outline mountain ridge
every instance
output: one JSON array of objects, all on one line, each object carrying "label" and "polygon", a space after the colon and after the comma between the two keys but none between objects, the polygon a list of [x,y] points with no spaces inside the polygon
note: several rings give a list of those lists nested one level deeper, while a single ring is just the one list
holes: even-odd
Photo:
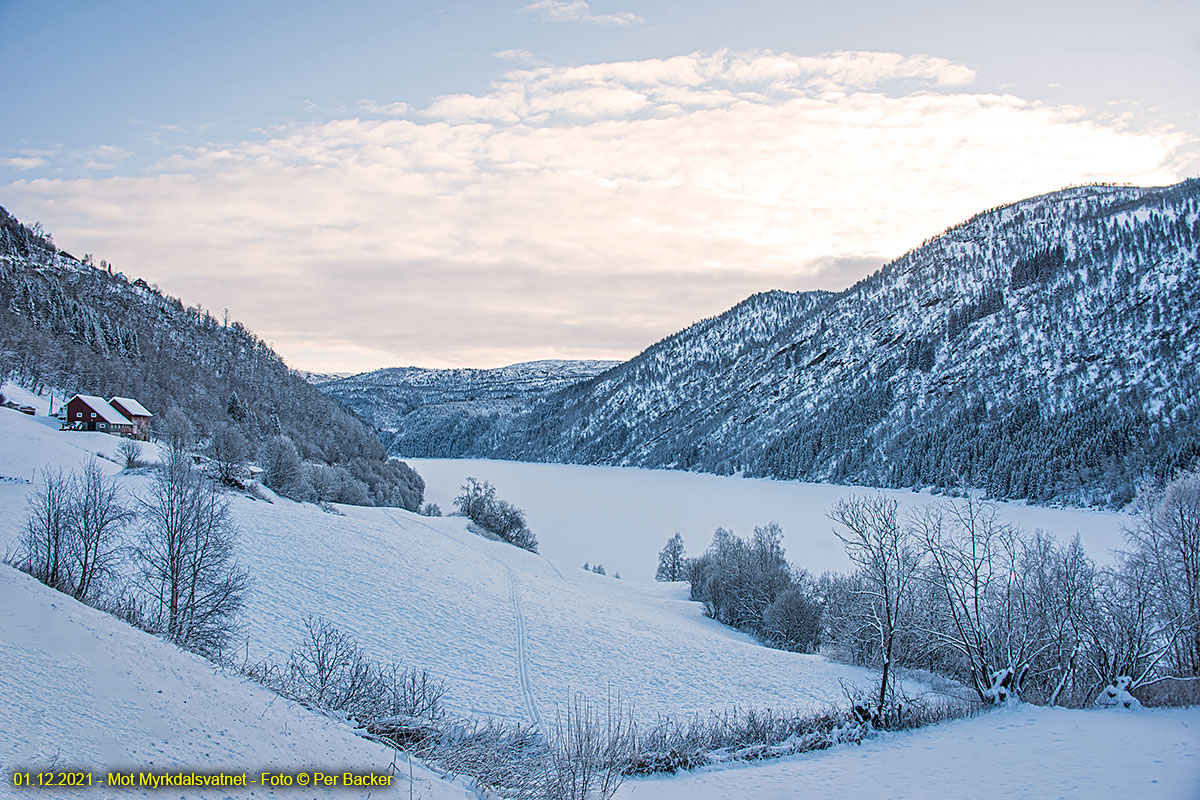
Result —
[{"label": "mountain ridge", "polygon": [[[1200,181],[1193,179],[1167,187],[1078,186],[998,206],[952,226],[840,292],[763,292],[653,344],[630,361],[551,392],[520,409],[431,420],[419,437],[384,430],[390,452],[413,456],[478,457],[669,468],[894,487],[973,484],[998,497],[1078,504],[1123,505],[1140,486],[1197,461],[1198,446],[1194,332],[1200,328],[1200,287],[1196,272],[1200,239]],[[375,424],[391,429],[385,414]]]}]

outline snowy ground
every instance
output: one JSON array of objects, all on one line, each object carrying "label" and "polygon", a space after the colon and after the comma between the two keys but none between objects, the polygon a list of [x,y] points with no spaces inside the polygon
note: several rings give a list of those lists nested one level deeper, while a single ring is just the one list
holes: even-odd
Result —
[{"label": "snowy ground", "polygon": [[[104,788],[108,770],[151,772],[187,770],[249,774],[248,781],[264,771],[398,772],[391,790],[374,790],[374,797],[409,797],[409,764],[392,749],[366,741],[338,722],[321,717],[252,683],[224,673],[205,660],[130,627],[112,617],[47,588],[10,567],[0,566],[0,768],[0,797],[40,797],[347,797],[343,789],[273,789],[156,791],[138,788]],[[52,766],[95,772],[94,789],[15,789],[10,781],[10,770],[44,771]],[[475,794],[417,764],[413,766],[413,796],[436,800],[476,798]]]},{"label": "snowy ground", "polygon": [[[842,700],[841,681],[872,683],[871,674],[817,657],[772,651],[702,616],[682,585],[615,579],[582,572],[577,561],[611,560],[607,551],[649,565],[669,532],[695,524],[693,551],[701,549],[716,523],[748,533],[750,524],[772,518],[792,527],[788,552],[798,559],[830,534],[821,513],[842,489],[636,470],[508,465],[510,472],[484,472],[478,463],[452,462],[457,470],[496,481],[503,496],[527,507],[549,559],[475,536],[462,518],[425,518],[394,509],[340,507],[340,515],[284,500],[271,504],[237,495],[230,502],[242,530],[239,556],[256,580],[244,613],[247,655],[285,660],[308,614],[324,617],[356,636],[370,655],[428,669],[449,684],[448,706],[455,712],[547,725],[575,691],[599,704],[616,695],[642,720],[738,706],[813,709]],[[202,661],[65,598],[4,567],[0,570],[0,769],[57,759],[62,764],[242,769],[391,764],[391,754]],[[1021,797],[1200,797],[1199,711],[1079,712],[1025,708],[793,759],[628,782],[621,797],[934,797],[977,795]],[[114,458],[117,438],[65,431],[14,411],[0,409],[0,474],[12,479],[0,482],[0,553],[15,539],[24,517],[30,478],[46,463],[72,469],[95,453]],[[1008,507],[1042,521],[1095,522],[1087,531],[1116,530],[1119,516]],[[463,797],[463,786],[443,783],[418,767],[416,797]],[[453,495],[458,480],[420,461],[436,502]],[[146,491],[146,476],[121,474],[118,479],[130,495]],[[632,530],[622,522],[639,506],[649,518],[645,528]],[[724,518],[707,518],[723,502],[736,510]],[[654,527],[639,556],[634,545]],[[117,475],[118,464],[102,460],[103,468]],[[506,480],[524,470],[526,481]]]},{"label": "snowy ground", "polygon": [[1144,800],[1195,800],[1200,797],[1200,709],[1162,709],[1131,712],[1105,710],[1077,711],[1026,706],[915,731],[888,735],[863,744],[769,762],[705,769],[682,775],[629,781],[618,791],[618,800],[717,800],[725,798],[753,798],[757,800],[843,800],[847,798],[889,798],[893,800],[924,800],[928,798],[1075,798],[1079,800],[1133,798]]},{"label": "snowy ground", "polygon": [[[675,530],[682,533],[688,553],[697,555],[707,547],[716,526],[729,528],[748,537],[756,526],[775,520],[783,527],[788,559],[814,573],[849,569],[844,553],[825,514],[838,500],[851,494],[877,491],[872,489],[710,475],[675,471],[479,460],[409,459],[427,483],[426,497],[448,513],[466,475],[493,482],[498,495],[524,510],[546,556],[579,569],[584,562],[602,563],[610,575],[619,570],[624,580],[653,581],[658,552]],[[1129,519],[1123,514],[1076,509],[1058,509],[1007,503],[998,505],[1005,520],[1029,530],[1042,528],[1067,541],[1078,532],[1089,555],[1098,562],[1109,562],[1112,549],[1122,545],[1121,528]],[[905,509],[945,499],[928,493],[888,491]]]},{"label": "snowy ground", "polygon": [[[240,557],[255,579],[244,613],[248,656],[283,661],[300,637],[306,615],[322,616],[355,636],[371,656],[429,670],[449,685],[448,704],[453,711],[515,721],[550,722],[576,691],[599,706],[616,697],[642,721],[740,706],[815,709],[843,699],[842,680],[865,687],[875,680],[869,672],[811,656],[772,650],[701,615],[699,604],[688,602],[684,585],[641,584],[600,576],[472,534],[463,517],[425,518],[401,510],[341,507],[342,516],[283,499],[271,504],[236,495],[230,502],[241,528]],[[55,431],[16,411],[0,410],[0,466],[27,477],[44,458],[69,469],[117,439],[100,434]],[[29,483],[4,483],[0,485],[0,551],[15,538],[24,516]],[[120,481],[129,493],[145,492],[148,477],[122,474]]]}]

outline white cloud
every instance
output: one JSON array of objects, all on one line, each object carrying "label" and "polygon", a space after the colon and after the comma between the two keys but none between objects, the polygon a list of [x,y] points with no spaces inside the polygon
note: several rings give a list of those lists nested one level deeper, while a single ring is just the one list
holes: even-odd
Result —
[{"label": "white cloud", "polygon": [[939,230],[986,207],[1075,183],[1108,180],[1161,184],[1181,178],[1179,156],[1197,143],[1172,130],[1002,94],[967,92],[970,69],[938,58],[842,52],[819,57],[721,52],[633,62],[513,69],[482,94],[446,96],[399,119],[375,104],[376,117],[296,125],[237,143],[179,151],[142,177],[15,181],[3,192],[19,218],[41,219],[67,249],[97,253],[193,302],[232,311],[301,367],[338,372],[393,363],[490,365],[538,357],[625,357],[664,335],[765,288],[840,288]]},{"label": "white cloud", "polygon": [[522,48],[520,49],[507,49],[498,51],[492,54],[497,58],[528,66],[549,66],[549,63],[537,56],[527,49]]},{"label": "white cloud", "polygon": [[522,12],[535,14],[541,19],[547,21],[622,26],[628,26],[644,22],[643,18],[629,12],[620,12],[604,14],[592,14],[588,3],[583,0],[538,0],[520,9]]},{"label": "white cloud", "polygon": [[35,156],[26,155],[22,156],[17,156],[0,159],[0,165],[15,169],[24,170],[34,169],[45,165],[49,162],[44,158],[40,156]]},{"label": "white cloud", "polygon": [[380,104],[368,99],[359,100],[358,107],[369,115],[391,117],[399,117],[404,116],[408,113],[410,109],[407,103],[401,102],[397,102]]}]

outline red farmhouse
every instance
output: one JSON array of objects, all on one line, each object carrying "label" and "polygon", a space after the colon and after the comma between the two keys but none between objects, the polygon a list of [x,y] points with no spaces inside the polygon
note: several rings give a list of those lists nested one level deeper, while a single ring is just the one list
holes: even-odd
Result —
[{"label": "red farmhouse", "polygon": [[65,427],[76,430],[97,431],[120,435],[133,435],[134,424],[102,398],[88,395],[76,395],[67,403],[67,421]]}]

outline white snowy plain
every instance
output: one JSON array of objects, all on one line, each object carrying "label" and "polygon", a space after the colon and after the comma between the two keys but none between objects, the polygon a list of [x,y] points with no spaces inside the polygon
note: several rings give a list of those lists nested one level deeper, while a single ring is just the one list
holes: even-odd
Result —
[{"label": "white snowy plain", "polygon": [[[736,706],[813,709],[842,701],[841,681],[867,686],[873,674],[817,657],[770,650],[704,617],[681,585],[615,579],[583,572],[578,564],[532,554],[472,534],[462,518],[425,518],[400,510],[340,506],[338,515],[282,499],[272,504],[232,495],[229,501],[242,531],[238,556],[255,577],[244,613],[244,646],[249,657],[285,660],[308,615],[322,616],[355,636],[372,657],[427,669],[449,685],[448,704],[453,712],[552,726],[557,710],[577,691],[597,705],[618,696],[642,722]],[[54,757],[99,770],[153,762],[166,768],[279,765],[297,769],[340,761],[367,770],[392,755],[355,738],[348,729],[312,715],[202,661],[5,569],[0,585],[0,771]],[[641,797],[808,796],[806,781],[849,796],[870,786],[861,763],[923,763],[945,777],[943,797],[990,790],[990,784],[949,762],[1003,762],[1029,776],[1012,796],[1128,796],[1111,788],[1093,795],[1055,786],[1126,787],[1129,783],[1098,783],[1080,758],[1019,764],[1028,737],[1041,737],[1035,756],[1054,743],[1161,781],[1146,797],[1200,796],[1194,760],[1195,740],[1179,730],[1200,731],[1200,711],[1071,712],[1022,709],[1009,719],[1029,719],[1028,731],[995,715],[874,741],[866,745],[757,765],[628,782],[621,792]],[[71,470],[97,451],[112,459],[118,440],[103,434],[57,432],[45,421],[0,408],[0,493],[0,552],[16,540],[35,471],[49,464]],[[541,474],[546,494],[561,494],[576,475],[602,498],[577,512],[575,525],[537,527],[546,551],[593,545],[596,532],[620,527],[607,513],[637,502],[613,493],[622,481],[654,480],[635,470],[612,470],[621,480],[596,487],[597,468],[559,468],[571,474],[556,485],[547,466]],[[132,496],[146,491],[149,478],[100,462]],[[462,785],[437,782],[427,770],[420,773],[426,797],[463,797]],[[736,499],[736,488],[778,483],[710,478],[728,483],[736,505],[757,518],[753,494]],[[1115,739],[1138,740],[1123,762],[1102,757]],[[431,497],[455,491],[430,471]],[[882,773],[879,796],[905,795]],[[789,538],[790,557],[802,560],[805,538]],[[682,512],[690,505],[678,491],[667,504]],[[652,558],[673,526],[647,544]],[[794,769],[816,769],[801,781]],[[464,464],[468,474],[495,478]],[[911,792],[925,786],[914,777]]]},{"label": "white snowy plain", "polygon": [[[578,570],[584,562],[603,564],[610,575],[619,570],[623,579],[641,582],[653,581],[658,551],[675,531],[681,532],[688,554],[701,554],[708,546],[715,528],[722,526],[748,538],[755,527],[772,521],[780,523],[789,560],[815,574],[850,569],[842,545],[834,535],[826,513],[843,497],[880,491],[869,488],[718,476],[683,471],[462,459],[406,459],[427,481],[426,498],[448,513],[467,475],[494,483],[498,495],[525,511],[531,528],[538,537],[542,554]],[[1073,508],[1051,508],[1007,502],[995,504],[1003,520],[1027,530],[1043,529],[1065,542],[1078,533],[1087,552],[1096,562],[1107,563],[1122,544],[1122,528],[1129,522],[1126,514]],[[902,512],[925,504],[944,502],[947,498],[924,492],[882,490],[899,502]]]}]

